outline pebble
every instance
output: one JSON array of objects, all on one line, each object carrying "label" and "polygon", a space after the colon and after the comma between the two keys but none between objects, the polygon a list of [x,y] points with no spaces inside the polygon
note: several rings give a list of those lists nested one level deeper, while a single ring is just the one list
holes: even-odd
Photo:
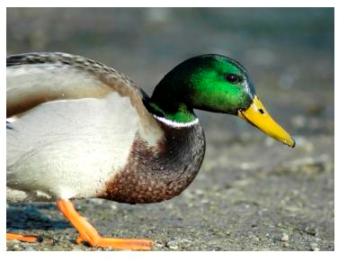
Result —
[{"label": "pebble", "polygon": [[117,208],[118,208],[116,204],[111,204],[110,207],[112,210],[117,210]]},{"label": "pebble", "polygon": [[168,241],[166,245],[169,249],[174,250],[178,250],[179,246],[178,247],[177,241],[173,240],[169,241]]},{"label": "pebble", "polygon": [[289,237],[288,234],[284,233],[283,232],[281,239],[282,242],[288,242],[289,241]]},{"label": "pebble", "polygon": [[35,249],[31,246],[27,246],[23,249],[26,251],[35,251]]},{"label": "pebble", "polygon": [[155,242],[155,247],[158,248],[163,248],[165,245],[163,243],[156,241]]},{"label": "pebble", "polygon": [[252,163],[244,162],[242,162],[240,166],[241,169],[244,170],[250,170],[252,166]]},{"label": "pebble", "polygon": [[231,234],[231,231],[225,231],[225,235],[228,236],[232,235]]},{"label": "pebble", "polygon": [[93,198],[89,199],[89,202],[94,203],[92,204],[100,205],[104,203],[104,200],[102,199],[96,198]]},{"label": "pebble", "polygon": [[206,193],[204,191],[200,189],[197,189],[193,192],[198,196],[202,196]]},{"label": "pebble", "polygon": [[210,200],[206,199],[202,199],[201,202],[203,204],[209,204],[210,202]]},{"label": "pebble", "polygon": [[17,244],[12,245],[13,250],[20,250],[20,245],[16,243]]},{"label": "pebble", "polygon": [[310,235],[315,236],[319,235],[318,234],[318,230],[313,226],[307,226],[306,228],[305,226],[304,232],[305,232]]},{"label": "pebble", "polygon": [[190,245],[191,245],[192,241],[187,239],[181,239],[179,240],[171,240],[166,243],[166,245],[169,249],[173,250],[177,250],[181,247],[186,247]]},{"label": "pebble", "polygon": [[261,241],[260,240],[257,236],[253,236],[253,240],[257,242]]},{"label": "pebble", "polygon": [[76,246],[74,247],[73,247],[72,251],[82,251],[82,249],[83,251],[82,246]]},{"label": "pebble", "polygon": [[310,245],[311,251],[319,251],[320,250],[317,243],[311,243]]}]

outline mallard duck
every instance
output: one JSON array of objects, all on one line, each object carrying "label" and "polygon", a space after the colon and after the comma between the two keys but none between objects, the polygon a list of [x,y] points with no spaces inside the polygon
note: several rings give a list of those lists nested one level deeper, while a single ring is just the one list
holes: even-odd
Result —
[{"label": "mallard duck", "polygon": [[[123,239],[102,237],[92,225],[76,211],[71,200],[79,198],[99,198],[126,203],[151,203],[170,199],[180,194],[193,180],[197,174],[204,158],[205,146],[204,132],[193,109],[224,113],[238,116],[277,140],[291,147],[295,145],[293,138],[278,124],[273,120],[255,93],[255,88],[246,70],[239,62],[226,56],[211,54],[197,56],[180,63],[161,80],[150,97],[131,80],[114,69],[96,61],[81,56],[55,52],[45,52],[14,55],[7,57],[7,197],[8,201],[43,200],[56,201],[58,209],[71,223],[79,233],[77,242],[97,247],[109,247],[117,249],[150,250],[154,243],[148,239]],[[7,239],[31,242],[38,241],[38,236],[29,236],[16,233],[7,233]]]}]

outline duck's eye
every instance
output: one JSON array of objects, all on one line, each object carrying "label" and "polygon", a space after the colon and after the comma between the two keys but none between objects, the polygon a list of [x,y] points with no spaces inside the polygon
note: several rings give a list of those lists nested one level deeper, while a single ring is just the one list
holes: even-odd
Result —
[{"label": "duck's eye", "polygon": [[226,77],[227,81],[234,84],[237,83],[241,82],[242,81],[242,77],[238,75],[234,74],[228,74]]}]

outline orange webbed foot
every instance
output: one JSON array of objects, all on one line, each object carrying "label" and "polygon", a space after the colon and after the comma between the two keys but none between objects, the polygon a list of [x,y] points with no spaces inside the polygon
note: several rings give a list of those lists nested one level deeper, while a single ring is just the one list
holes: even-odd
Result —
[{"label": "orange webbed foot", "polygon": [[126,250],[151,250],[154,244],[153,241],[145,239],[129,239],[111,238],[107,238],[100,236],[96,229],[83,217],[77,212],[70,201],[65,199],[59,199],[57,203],[58,208],[77,230],[79,233],[79,237],[75,240],[79,244],[84,243],[88,243],[90,246],[95,247],[110,248]]},{"label": "orange webbed foot", "polygon": [[125,250],[150,250],[152,249],[154,244],[153,241],[146,239],[131,239],[113,238],[109,238],[101,237],[99,236],[92,240],[93,241],[83,239],[80,235],[76,240],[77,245],[78,244],[82,244],[86,243],[91,246],[96,247],[111,248]]},{"label": "orange webbed foot", "polygon": [[6,239],[9,240],[16,240],[24,242],[33,243],[42,242],[42,238],[38,236],[30,235],[26,235],[15,233],[6,233]]}]

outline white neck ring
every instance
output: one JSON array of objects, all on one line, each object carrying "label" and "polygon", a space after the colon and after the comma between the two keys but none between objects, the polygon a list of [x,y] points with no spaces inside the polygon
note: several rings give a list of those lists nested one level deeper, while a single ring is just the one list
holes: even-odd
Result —
[{"label": "white neck ring", "polygon": [[153,117],[158,120],[158,121],[163,123],[171,127],[178,128],[190,127],[198,124],[199,123],[199,119],[197,118],[189,122],[181,123],[183,122],[178,122],[168,119],[167,118],[158,116],[153,114]]}]

